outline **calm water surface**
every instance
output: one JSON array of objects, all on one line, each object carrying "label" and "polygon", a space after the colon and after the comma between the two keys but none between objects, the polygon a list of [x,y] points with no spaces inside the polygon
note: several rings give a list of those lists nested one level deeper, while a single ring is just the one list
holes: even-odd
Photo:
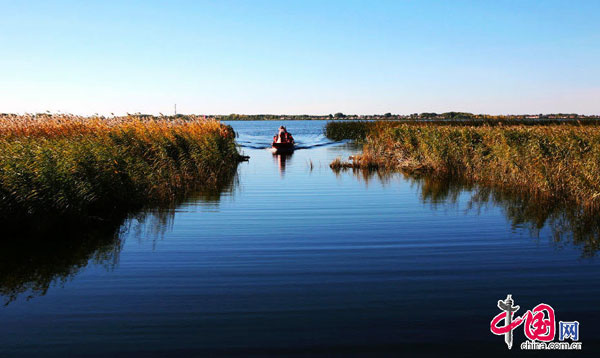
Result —
[{"label": "calm water surface", "polygon": [[[600,348],[600,265],[595,253],[597,243],[557,234],[564,218],[509,198],[454,184],[394,175],[387,176],[348,172],[334,173],[328,166],[331,160],[358,152],[351,143],[332,143],[322,135],[323,121],[285,121],[301,148],[289,157],[275,156],[265,149],[280,122],[232,122],[243,151],[251,160],[240,165],[237,177],[217,194],[194,196],[172,211],[142,213],[124,223],[116,234],[98,233],[83,246],[80,240],[63,244],[25,245],[17,252],[7,253],[0,274],[0,296],[7,304],[0,307],[0,357],[38,356],[163,356],[168,353],[197,356],[353,356],[393,355],[405,351],[442,356],[450,354],[499,355],[508,353],[502,337],[490,334],[490,321],[499,311],[495,304],[510,292],[521,309],[520,314],[542,302],[553,305],[557,320],[580,321],[580,338],[587,356]],[[516,329],[512,354],[520,354],[518,345],[525,340],[522,328]]]}]

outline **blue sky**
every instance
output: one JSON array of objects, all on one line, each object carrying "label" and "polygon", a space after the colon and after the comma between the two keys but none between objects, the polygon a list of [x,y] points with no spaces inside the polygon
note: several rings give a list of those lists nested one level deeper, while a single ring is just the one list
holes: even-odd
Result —
[{"label": "blue sky", "polygon": [[465,111],[480,113],[542,113],[559,112],[600,113],[600,1],[242,1],[0,1],[0,112],[62,111],[81,114],[138,112],[149,113],[172,113],[174,102],[182,113],[226,114],[231,113],[254,113],[325,114],[339,112],[360,114]]}]

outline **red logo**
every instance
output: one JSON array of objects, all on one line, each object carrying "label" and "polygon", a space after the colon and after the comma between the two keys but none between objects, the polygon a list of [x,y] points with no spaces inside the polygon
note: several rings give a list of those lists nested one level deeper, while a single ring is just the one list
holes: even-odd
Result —
[{"label": "red logo", "polygon": [[510,294],[506,299],[498,301],[498,307],[503,311],[493,318],[490,326],[491,332],[497,335],[504,335],[507,346],[511,349],[513,340],[512,331],[523,323],[524,325],[524,334],[532,341],[548,342],[553,340],[555,336],[555,316],[554,309],[549,305],[542,303],[533,308],[533,310],[528,310],[523,316],[513,317],[513,314],[521,307],[513,305],[513,301]]}]

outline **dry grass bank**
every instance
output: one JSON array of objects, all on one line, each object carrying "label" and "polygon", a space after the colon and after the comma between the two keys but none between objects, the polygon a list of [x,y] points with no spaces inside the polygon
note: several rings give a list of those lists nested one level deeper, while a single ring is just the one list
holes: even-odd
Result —
[{"label": "dry grass bank", "polygon": [[[476,126],[464,125],[381,123],[373,122],[367,126],[362,155],[354,157],[351,163],[334,162],[331,167],[376,168],[397,169],[407,171],[428,172],[441,176],[457,176],[485,185],[499,187],[551,200],[571,201],[581,206],[584,210],[596,212],[600,209],[600,126],[571,124],[527,125],[514,125]],[[360,130],[364,130],[364,124],[360,124]]]},{"label": "dry grass bank", "polygon": [[168,201],[192,187],[215,185],[219,178],[235,169],[240,157],[235,145],[233,129],[216,121],[193,117],[181,119],[163,117],[133,116],[109,118],[93,118],[65,115],[40,115],[32,116],[0,115],[0,221],[26,220],[44,216],[72,217],[79,218],[108,215],[157,202]]}]

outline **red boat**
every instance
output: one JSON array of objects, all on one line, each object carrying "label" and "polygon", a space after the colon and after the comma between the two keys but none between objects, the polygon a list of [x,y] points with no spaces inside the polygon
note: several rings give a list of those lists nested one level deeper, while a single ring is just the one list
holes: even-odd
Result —
[{"label": "red boat", "polygon": [[287,132],[286,128],[283,126],[281,126],[277,134],[273,137],[272,148],[273,153],[290,153],[294,151],[294,140],[291,134]]},{"label": "red boat", "polygon": [[282,153],[290,153],[294,151],[294,142],[280,142],[282,143],[273,142],[272,145],[272,151],[277,154]]}]

